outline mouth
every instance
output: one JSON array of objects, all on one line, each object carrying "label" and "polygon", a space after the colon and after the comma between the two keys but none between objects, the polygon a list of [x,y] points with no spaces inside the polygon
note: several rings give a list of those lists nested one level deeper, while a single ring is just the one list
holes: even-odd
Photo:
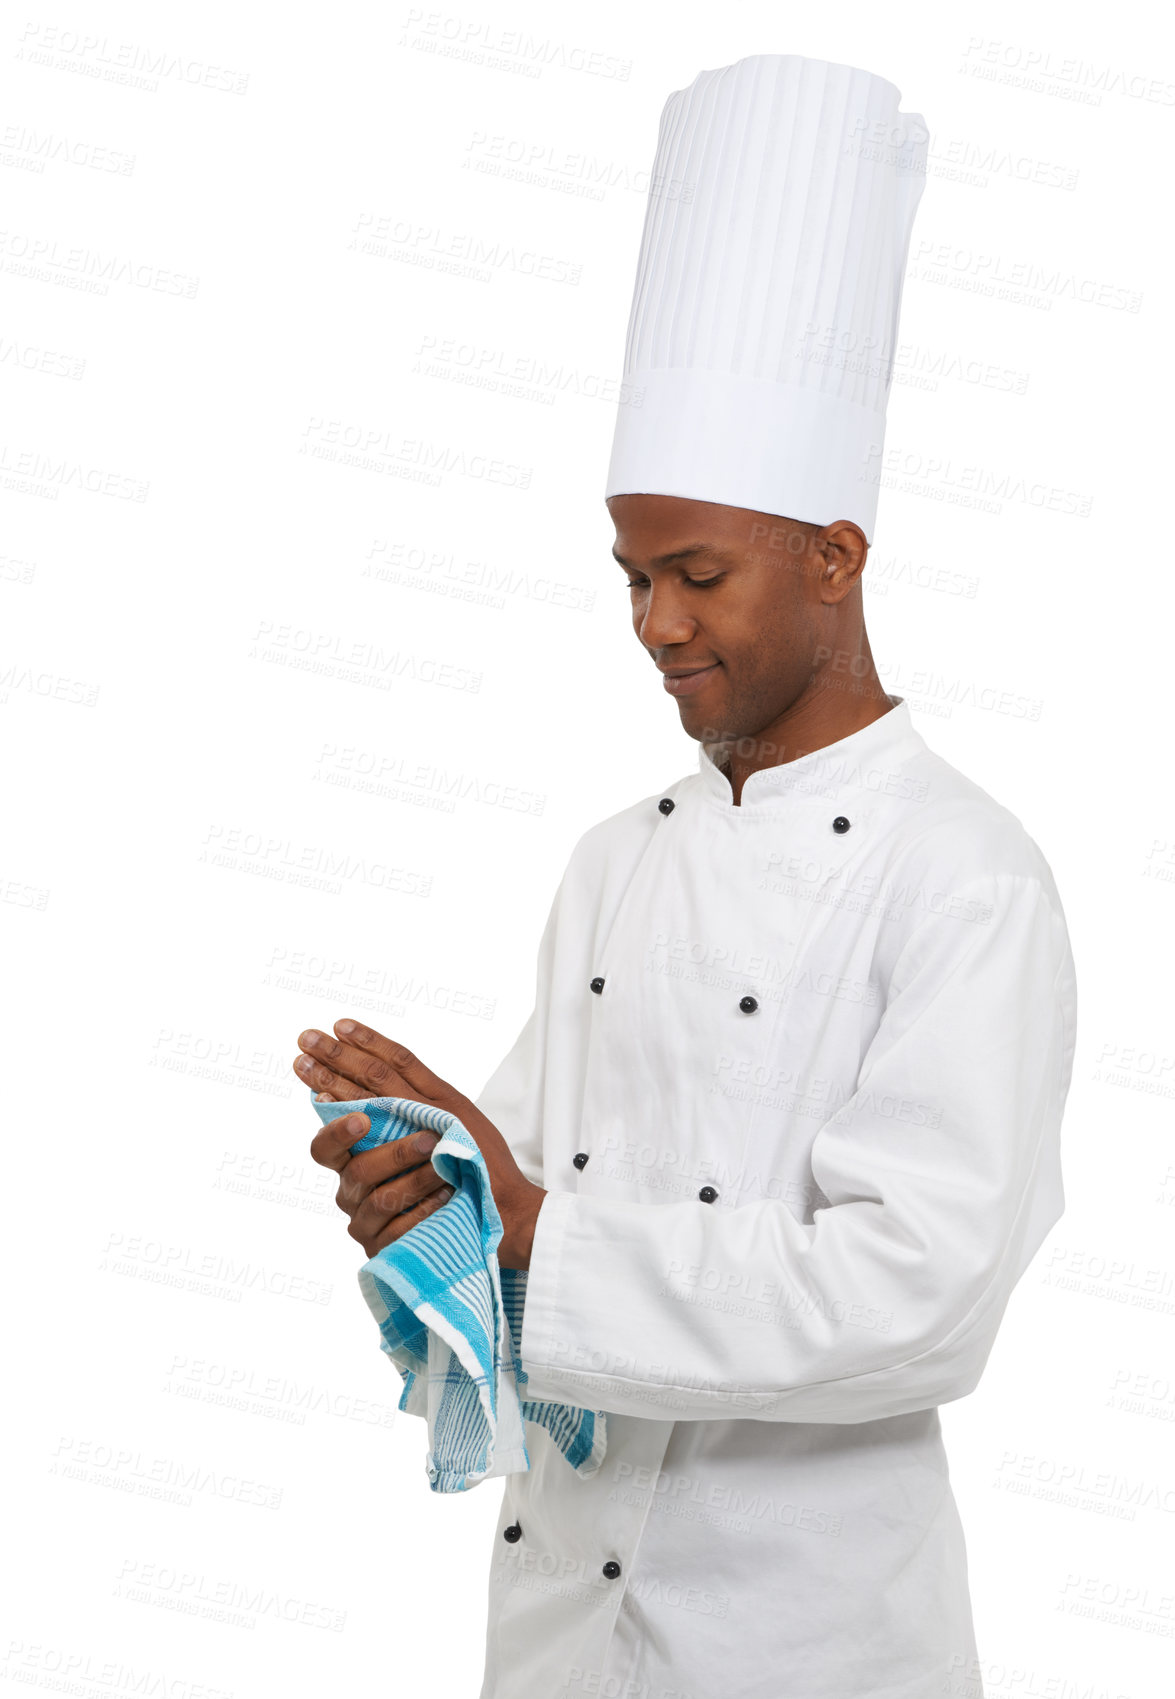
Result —
[{"label": "mouth", "polygon": [[721,663],[714,663],[702,668],[663,673],[663,686],[666,691],[676,697],[691,695],[704,688],[714,673],[719,670]]}]

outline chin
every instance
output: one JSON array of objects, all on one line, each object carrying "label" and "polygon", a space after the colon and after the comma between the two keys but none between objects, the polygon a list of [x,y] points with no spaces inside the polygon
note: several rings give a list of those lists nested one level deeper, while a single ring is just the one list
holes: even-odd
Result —
[{"label": "chin", "polygon": [[716,742],[732,735],[725,725],[725,716],[720,712],[715,712],[714,706],[705,704],[696,700],[688,700],[678,703],[680,721],[683,729],[690,737],[700,742]]}]

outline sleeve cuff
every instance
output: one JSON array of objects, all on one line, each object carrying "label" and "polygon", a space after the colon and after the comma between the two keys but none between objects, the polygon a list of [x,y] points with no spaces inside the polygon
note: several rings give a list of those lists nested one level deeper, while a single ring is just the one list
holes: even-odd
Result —
[{"label": "sleeve cuff", "polygon": [[569,1338],[569,1318],[561,1301],[564,1255],[570,1226],[578,1200],[575,1192],[549,1192],[538,1214],[528,1267],[520,1342],[521,1365],[527,1377],[525,1397],[536,1401],[575,1402],[575,1396],[560,1379],[557,1366],[561,1357],[566,1357]]}]

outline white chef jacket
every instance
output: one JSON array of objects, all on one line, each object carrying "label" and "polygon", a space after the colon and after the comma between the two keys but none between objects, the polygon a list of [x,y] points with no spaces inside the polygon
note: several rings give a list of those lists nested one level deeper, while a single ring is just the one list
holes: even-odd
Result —
[{"label": "white chef jacket", "polygon": [[476,1103],[505,1135],[524,1173],[547,1189],[534,1238],[520,1342],[528,1395],[605,1411],[608,1455],[594,1478],[577,1476],[543,1430],[528,1425],[531,1470],[505,1477],[491,1566],[484,1699],[972,1699],[980,1693],[963,1532],[948,1477],[937,1406],[975,1389],[1012,1289],[1064,1208],[1058,1133],[1075,1050],[1076,987],[1065,919],[1048,863],[1013,814],[928,748],[899,696],[881,719],[820,751],[749,775],[737,806],[717,747],[699,743],[697,771],[586,830],[573,849],[541,938],[534,1011]]}]

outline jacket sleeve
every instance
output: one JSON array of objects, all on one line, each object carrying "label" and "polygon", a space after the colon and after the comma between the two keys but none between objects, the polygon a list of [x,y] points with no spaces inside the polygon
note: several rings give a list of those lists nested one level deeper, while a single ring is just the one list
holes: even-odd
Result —
[{"label": "jacket sleeve", "polygon": [[[759,1200],[726,1209],[695,1200],[654,1205],[550,1191],[539,1213],[527,1284],[520,1349],[530,1397],[654,1419],[730,1419],[855,1423],[928,1408],[969,1394],[980,1377],[1012,1289],[1064,1208],[1058,1132],[1073,1059],[1077,991],[1065,922],[1054,892],[1035,876],[1003,874],[972,880],[965,889],[991,908],[986,924],[930,914],[919,921],[896,955],[882,1019],[861,1063],[855,1094],[817,1131],[811,1153],[812,1174],[827,1202],[805,1226],[781,1200]],[[903,1102],[921,1113],[895,1113]]]}]

